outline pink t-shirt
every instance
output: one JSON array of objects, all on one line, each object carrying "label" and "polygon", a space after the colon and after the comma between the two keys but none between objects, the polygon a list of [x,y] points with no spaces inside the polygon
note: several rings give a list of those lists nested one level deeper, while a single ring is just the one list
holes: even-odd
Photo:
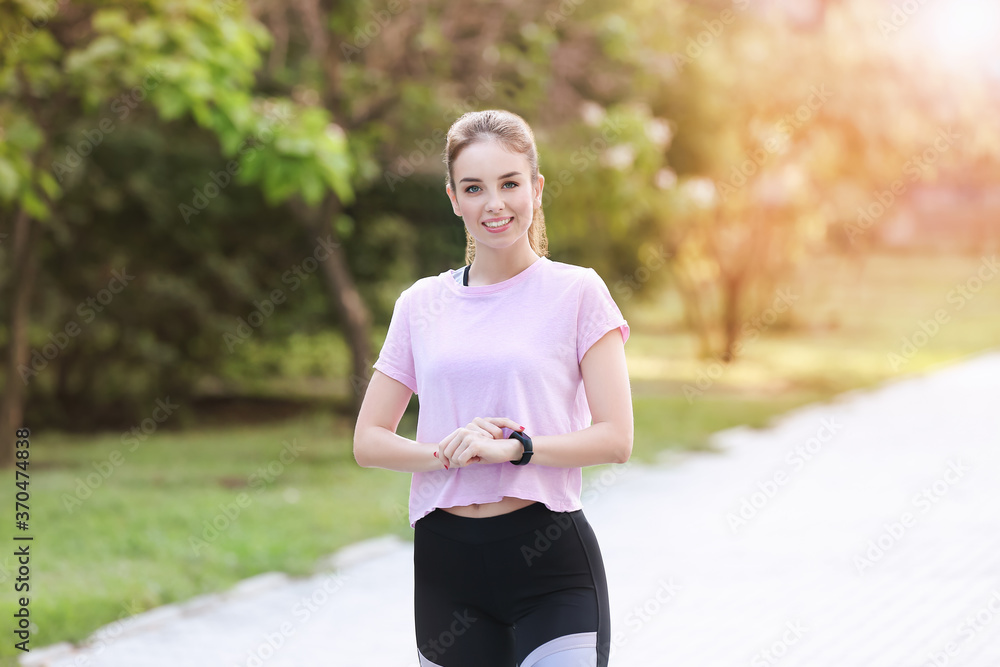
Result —
[{"label": "pink t-shirt", "polygon": [[[461,269],[419,279],[397,297],[385,342],[373,367],[418,393],[419,408],[416,441],[433,444],[479,417],[507,417],[524,426],[528,436],[555,435],[582,430],[592,423],[579,364],[587,350],[608,331],[619,328],[624,342],[629,338],[629,327],[601,277],[593,269],[540,258],[512,278],[492,285],[464,286],[459,282]],[[559,468],[530,463],[518,467],[506,462],[413,473],[409,501],[410,526],[435,508],[494,502],[509,496],[539,501],[555,512],[581,509],[582,468]],[[509,437],[510,429],[503,428],[503,437]]]}]

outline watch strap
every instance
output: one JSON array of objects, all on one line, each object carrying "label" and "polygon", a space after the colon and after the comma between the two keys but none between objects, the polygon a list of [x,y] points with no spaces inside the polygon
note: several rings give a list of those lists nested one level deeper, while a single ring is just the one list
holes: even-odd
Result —
[{"label": "watch strap", "polygon": [[533,454],[533,450],[531,438],[525,433],[518,431],[511,431],[511,438],[517,440],[523,444],[524,451],[520,459],[515,461],[511,461],[512,464],[517,465],[526,465],[530,460]]}]

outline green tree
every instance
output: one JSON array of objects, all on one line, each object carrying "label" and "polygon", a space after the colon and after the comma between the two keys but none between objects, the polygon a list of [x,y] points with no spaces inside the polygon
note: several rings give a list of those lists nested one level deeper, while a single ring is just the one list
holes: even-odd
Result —
[{"label": "green tree", "polygon": [[[256,94],[254,73],[260,65],[260,53],[271,41],[266,29],[244,12],[227,5],[226,11],[196,1],[162,2],[79,3],[73,6],[17,0],[0,8],[0,33],[3,37],[0,85],[6,93],[0,111],[0,129],[5,137],[0,153],[0,206],[14,221],[10,242],[11,268],[6,287],[10,293],[8,369],[0,412],[0,459],[8,465],[12,458],[11,432],[22,422],[25,385],[33,374],[28,352],[28,329],[34,285],[42,244],[60,235],[72,242],[73,235],[66,213],[56,206],[71,178],[82,173],[73,163],[86,157],[78,152],[101,141],[110,128],[99,112],[128,90],[124,105],[143,95],[164,123],[188,116],[215,137],[230,162],[233,179],[259,187],[271,206],[294,197],[313,208],[332,192],[338,199],[352,200],[352,166],[345,135],[322,108]],[[68,141],[66,128],[89,127],[89,143]],[[198,215],[198,206],[178,208],[182,217]]]}]

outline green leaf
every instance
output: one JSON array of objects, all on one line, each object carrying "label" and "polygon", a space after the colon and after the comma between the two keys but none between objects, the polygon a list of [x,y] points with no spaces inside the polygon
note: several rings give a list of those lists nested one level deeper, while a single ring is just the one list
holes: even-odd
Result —
[{"label": "green leaf", "polygon": [[316,172],[310,169],[302,169],[301,189],[303,198],[308,205],[315,205],[322,199],[324,191],[322,180]]},{"label": "green leaf", "polygon": [[39,185],[48,197],[50,199],[55,200],[61,193],[61,189],[55,179],[49,171],[39,171]]},{"label": "green leaf", "polygon": [[95,12],[92,19],[92,24],[96,32],[116,32],[129,27],[129,20],[127,14],[124,9],[114,8],[112,9],[105,9]]},{"label": "green leaf", "polygon": [[37,220],[48,220],[50,212],[47,206],[32,190],[28,189],[23,194],[21,198],[21,204],[27,213],[33,218]]},{"label": "green leaf", "polygon": [[180,117],[186,112],[188,105],[188,98],[184,95],[182,91],[172,86],[160,86],[153,92],[152,96],[163,119],[168,121],[176,119]]},{"label": "green leaf", "polygon": [[93,41],[84,52],[89,60],[110,60],[119,55],[123,54],[123,44],[119,38],[107,35],[102,35]]},{"label": "green leaf", "polygon": [[7,131],[7,139],[12,146],[15,146],[21,150],[27,152],[35,150],[41,143],[43,139],[42,134],[38,126],[26,117],[22,116],[18,116],[10,125]]},{"label": "green leaf", "polygon": [[312,153],[314,144],[311,140],[304,137],[296,137],[283,135],[277,137],[274,143],[275,150],[286,155],[297,156],[306,156]]},{"label": "green leaf", "polygon": [[210,108],[201,99],[193,99],[190,106],[191,112],[197,122],[201,127],[210,128],[212,123],[212,113]]},{"label": "green leaf", "polygon": [[12,164],[0,156],[0,200],[7,202],[11,201],[14,197],[19,187],[20,182],[20,178]]}]

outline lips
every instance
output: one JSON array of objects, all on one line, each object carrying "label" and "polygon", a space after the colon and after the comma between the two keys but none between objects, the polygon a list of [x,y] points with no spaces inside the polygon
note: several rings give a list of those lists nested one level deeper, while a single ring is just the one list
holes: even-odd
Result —
[{"label": "lips", "polygon": [[484,221],[483,224],[489,231],[498,231],[506,228],[512,221],[512,217],[507,217],[505,218],[502,217],[498,218],[494,218]]}]

